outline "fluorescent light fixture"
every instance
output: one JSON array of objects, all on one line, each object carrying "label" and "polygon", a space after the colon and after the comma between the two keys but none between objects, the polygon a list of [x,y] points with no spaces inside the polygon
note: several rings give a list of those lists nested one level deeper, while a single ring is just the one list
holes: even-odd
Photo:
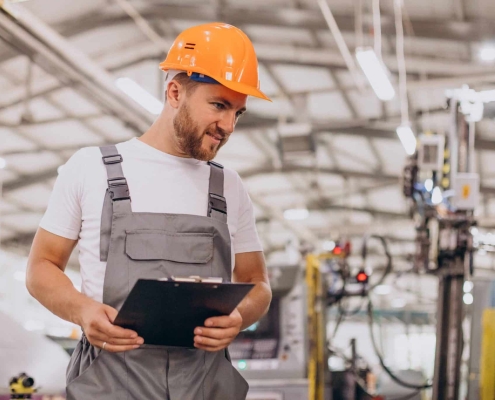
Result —
[{"label": "fluorescent light fixture", "polygon": [[488,46],[484,46],[480,49],[479,56],[482,61],[490,62],[491,61],[495,61],[495,48],[494,46],[490,46],[486,45]]},{"label": "fluorescent light fixture", "polygon": [[433,180],[431,179],[426,179],[424,185],[425,189],[430,193],[433,188]]},{"label": "fluorescent light fixture", "polygon": [[324,241],[322,245],[323,249],[326,251],[333,251],[336,245],[334,241]]},{"label": "fluorescent light fixture", "polygon": [[413,155],[415,152],[417,143],[416,138],[411,128],[408,124],[403,124],[396,129],[397,134],[405,150],[408,155]]},{"label": "fluorescent light fixture", "polygon": [[6,167],[7,163],[7,161],[3,158],[0,157],[0,169],[4,169]]},{"label": "fluorescent light fixture", "polygon": [[304,208],[300,208],[302,209],[289,209],[284,211],[284,218],[287,220],[302,220],[306,219],[309,215],[309,211]]},{"label": "fluorescent light fixture", "polygon": [[391,293],[391,287],[388,285],[383,284],[375,287],[375,289],[373,290],[375,294],[380,295],[387,295]]},{"label": "fluorescent light fixture", "polygon": [[356,58],[371,86],[378,98],[383,101],[389,101],[395,97],[395,90],[389,78],[388,72],[384,64],[380,61],[375,52],[372,48],[358,48],[356,51]]},{"label": "fluorescent light fixture", "polygon": [[148,92],[141,86],[130,78],[120,78],[116,80],[116,86],[127,95],[136,102],[152,114],[156,115],[160,114],[163,108],[163,103],[161,102]]},{"label": "fluorescent light fixture", "polygon": [[465,293],[463,296],[463,300],[466,305],[469,305],[473,303],[474,299],[472,294],[470,293]]},{"label": "fluorescent light fixture", "polygon": [[438,186],[433,189],[433,190],[431,199],[433,204],[436,205],[440,204],[443,200],[443,196],[440,188]]},{"label": "fluorescent light fixture", "polygon": [[466,293],[470,293],[472,290],[474,286],[473,282],[471,281],[465,281],[463,287],[463,291]]},{"label": "fluorescent light fixture", "polygon": [[394,308],[403,308],[405,307],[407,303],[405,299],[403,298],[396,298],[391,301],[391,306]]}]

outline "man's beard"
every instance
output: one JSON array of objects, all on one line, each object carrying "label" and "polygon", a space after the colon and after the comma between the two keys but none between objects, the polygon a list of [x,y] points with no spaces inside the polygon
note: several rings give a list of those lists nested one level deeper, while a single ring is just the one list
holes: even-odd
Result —
[{"label": "man's beard", "polygon": [[[218,129],[210,130],[209,128],[200,134],[198,124],[195,124],[191,116],[187,105],[183,104],[174,118],[173,123],[177,143],[181,151],[197,160],[205,161],[209,161],[214,159],[218,151],[226,142],[227,135],[222,131]],[[204,137],[208,132],[221,136],[222,139],[218,145],[212,144],[205,150],[202,145]]]}]

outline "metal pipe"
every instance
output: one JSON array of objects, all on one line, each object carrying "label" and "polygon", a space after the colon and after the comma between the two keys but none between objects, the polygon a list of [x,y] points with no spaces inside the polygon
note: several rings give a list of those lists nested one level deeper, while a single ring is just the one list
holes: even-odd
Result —
[{"label": "metal pipe", "polygon": [[364,85],[359,72],[355,61],[349,50],[340,30],[337,24],[328,4],[326,0],[317,0],[319,6],[326,22],[335,40],[341,54],[348,68],[355,83],[359,90],[364,90]]},{"label": "metal pipe", "polygon": [[81,89],[111,115],[114,115],[134,128],[138,133],[144,133],[155,118],[121,92],[114,84],[114,78],[82,52],[76,49],[64,38],[55,31],[24,8],[18,6],[13,10],[6,11],[4,7],[0,9],[0,36],[24,53],[32,56],[34,60],[50,73],[54,74],[63,82],[70,82],[79,84]]}]

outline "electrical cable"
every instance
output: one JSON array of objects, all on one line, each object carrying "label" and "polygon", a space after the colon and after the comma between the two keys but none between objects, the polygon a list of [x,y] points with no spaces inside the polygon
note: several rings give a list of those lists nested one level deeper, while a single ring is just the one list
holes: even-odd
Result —
[{"label": "electrical cable", "polygon": [[382,57],[382,42],[381,23],[380,0],[372,0],[373,21],[374,41],[374,49],[377,56],[380,61],[383,62]]},{"label": "electrical cable", "polygon": [[421,385],[413,384],[404,381],[400,378],[395,375],[386,365],[376,343],[375,336],[373,330],[373,307],[372,302],[370,297],[368,300],[368,319],[370,336],[372,344],[374,351],[378,358],[381,366],[393,381],[402,386],[411,389],[421,390],[431,388],[433,383],[426,383]]},{"label": "electrical cable", "polygon": [[369,235],[364,238],[362,250],[363,268],[365,268],[366,261],[368,249],[367,245],[370,238],[374,238],[379,239],[381,243],[384,250],[385,255],[387,259],[387,263],[384,271],[382,275],[379,280],[370,286],[369,290],[372,290],[383,283],[385,279],[393,270],[392,256],[391,255],[386,240],[383,236],[377,235]]},{"label": "electrical cable", "polygon": [[396,33],[396,51],[399,76],[399,86],[401,109],[401,121],[403,125],[410,124],[409,115],[409,109],[407,93],[407,74],[405,58],[404,43],[404,33],[402,17],[403,0],[394,0],[395,21]]}]

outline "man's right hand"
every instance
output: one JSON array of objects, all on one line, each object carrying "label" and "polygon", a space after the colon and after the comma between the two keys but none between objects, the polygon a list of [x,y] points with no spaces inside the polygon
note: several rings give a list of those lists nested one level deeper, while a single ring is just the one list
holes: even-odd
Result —
[{"label": "man's right hand", "polygon": [[80,315],[80,324],[87,338],[92,345],[103,349],[103,344],[106,342],[104,350],[111,352],[122,352],[138,348],[144,343],[143,338],[139,337],[135,331],[112,325],[118,313],[114,308],[107,305],[99,303],[94,300],[84,307]]}]

